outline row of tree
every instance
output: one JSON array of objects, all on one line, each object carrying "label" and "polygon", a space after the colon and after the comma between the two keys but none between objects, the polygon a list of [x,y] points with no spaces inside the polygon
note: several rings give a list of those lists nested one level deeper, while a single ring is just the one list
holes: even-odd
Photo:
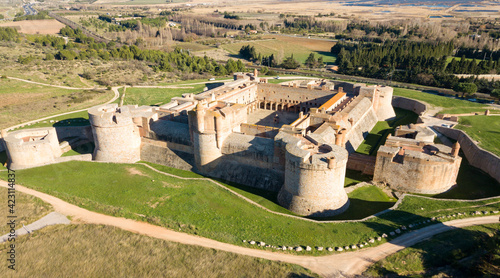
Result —
[{"label": "row of tree", "polygon": [[[236,61],[229,59],[225,65],[217,63],[215,60],[205,57],[192,56],[188,52],[178,48],[171,52],[167,52],[159,50],[140,49],[137,45],[116,47],[113,41],[107,44],[103,43],[96,43],[93,38],[85,36],[80,29],[74,30],[68,27],[63,27],[60,32],[63,35],[74,39],[74,42],[65,43],[64,39],[49,35],[37,37],[35,43],[48,47],[52,47],[58,50],[54,58],[60,60],[88,59],[119,60],[133,60],[144,61],[156,71],[166,71],[170,72],[175,70],[188,73],[209,73],[215,75],[225,75],[239,71],[244,71],[245,67],[241,61]],[[30,61],[30,58],[22,57],[18,61],[25,63]]]}]

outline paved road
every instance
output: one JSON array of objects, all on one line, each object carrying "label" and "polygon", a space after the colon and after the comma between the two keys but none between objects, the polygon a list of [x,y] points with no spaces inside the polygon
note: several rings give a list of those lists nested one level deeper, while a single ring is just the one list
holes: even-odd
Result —
[{"label": "paved road", "polygon": [[[16,237],[24,235],[43,228],[47,226],[59,224],[70,224],[71,222],[66,216],[58,212],[52,212],[47,215],[36,221],[26,226],[20,228],[16,230]],[[0,243],[7,241],[9,237],[9,233],[0,237]]]},{"label": "paved road", "polygon": [[[132,232],[184,244],[195,245],[259,258],[296,264],[307,268],[325,277],[339,277],[360,274],[371,264],[409,246],[429,238],[436,234],[456,228],[485,224],[498,223],[498,216],[490,216],[455,220],[429,226],[406,234],[390,242],[378,246],[357,251],[319,257],[305,256],[299,256],[242,247],[220,242],[210,239],[178,232],[143,222],[100,214],[75,206],[55,197],[18,185],[16,190],[39,198],[53,206],[55,211],[67,216],[71,216],[74,221],[86,223],[110,225]],[[0,181],[0,186],[7,187],[6,181]]]}]

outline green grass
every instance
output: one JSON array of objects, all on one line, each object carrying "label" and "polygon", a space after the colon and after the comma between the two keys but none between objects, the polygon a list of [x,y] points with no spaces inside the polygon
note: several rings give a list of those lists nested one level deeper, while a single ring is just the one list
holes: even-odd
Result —
[{"label": "green grass", "polygon": [[191,85],[192,88],[172,89],[174,88],[143,88],[127,87],[124,100],[124,105],[132,104],[143,105],[159,105],[164,104],[170,102],[172,97],[179,97],[185,93],[199,93],[203,91],[205,84],[199,84],[195,85]]},{"label": "green grass", "polygon": [[457,185],[448,191],[434,196],[435,198],[456,199],[477,199],[498,196],[500,196],[500,183],[479,169],[470,165],[462,152],[461,154],[462,160],[457,179]]},{"label": "green grass", "polygon": [[499,156],[500,156],[500,116],[464,116],[459,118],[459,124],[455,128],[465,131],[470,137],[479,142],[479,146]]},{"label": "green grass", "polygon": [[[16,191],[15,196],[15,211],[14,215],[17,216],[16,221],[17,229],[21,228],[23,224],[27,225],[41,218],[54,210],[51,205],[35,197]],[[3,219],[5,222],[0,225],[0,234],[3,235],[9,232],[10,228],[6,225],[7,221],[7,216],[10,215],[7,205],[8,196],[8,192],[7,188],[0,187],[0,196],[2,196],[1,200],[5,203],[0,210],[0,219]]]},{"label": "green grass", "polygon": [[110,91],[103,91],[69,90],[27,83],[19,81],[7,79],[0,79],[0,96],[2,99],[0,106],[0,128],[4,128],[16,124],[46,116],[86,108],[103,103],[111,98]]},{"label": "green grass", "polygon": [[[455,201],[431,200],[420,197],[406,197],[398,210],[389,212],[364,222],[348,223],[317,223],[276,215],[254,206],[229,192],[207,181],[183,180],[159,174],[141,165],[96,163],[86,162],[69,162],[16,171],[19,183],[54,196],[87,209],[106,214],[134,219],[233,244],[242,245],[242,240],[258,240],[274,245],[301,246],[344,246],[365,241],[371,237],[390,232],[401,225],[405,225],[454,211],[500,210],[500,199],[467,203]],[[372,206],[378,202],[364,202],[365,206]],[[473,207],[477,205],[483,205],[496,202],[483,208]],[[311,255],[319,255],[320,251],[311,251]]]},{"label": "green grass", "polygon": [[368,185],[357,189],[352,192],[348,194],[350,203],[350,205],[346,212],[336,216],[327,218],[329,220],[343,220],[362,219],[369,216],[382,211],[391,207],[396,203],[396,199],[388,196],[382,190],[375,186]]},{"label": "green grass", "polygon": [[389,134],[393,133],[396,127],[402,125],[406,125],[412,123],[416,123],[418,116],[417,114],[411,111],[398,108],[394,108],[396,114],[396,118],[392,120],[384,121],[379,121],[370,132],[365,139],[360,145],[356,151],[358,153],[369,155],[376,156],[378,149],[381,145],[385,144],[385,141]]},{"label": "green grass", "polygon": [[442,113],[451,113],[447,111],[455,113],[468,113],[472,109],[485,112],[483,110],[489,106],[477,103],[470,102],[465,100],[456,99],[443,96],[436,95],[415,90],[399,88],[394,88],[394,95],[399,96],[410,98],[423,101],[433,106],[445,108],[439,112]]},{"label": "green grass", "polygon": [[371,180],[371,176],[363,174],[362,172],[348,169],[346,169],[346,175],[344,185],[344,187],[346,187],[354,185],[364,181],[365,182],[367,182]]},{"label": "green grass", "polygon": [[[0,277],[61,277],[63,272],[72,277],[284,277],[318,277],[317,275],[297,265],[271,261],[197,246],[180,244],[133,233],[114,227],[101,225],[79,224],[80,225],[52,226],[35,232],[30,236],[24,236],[16,239],[16,272],[7,268],[7,261],[0,269]],[[0,244],[0,252],[4,254],[8,251],[8,243]]]},{"label": "green grass", "polygon": [[63,157],[68,156],[78,155],[85,154],[92,154],[94,150],[95,146],[94,143],[90,142],[77,146],[70,150],[62,154]]},{"label": "green grass", "polygon": [[0,151],[0,170],[5,169],[7,168],[3,165],[5,165],[7,161],[7,155],[6,151],[2,151],[1,153]]},{"label": "green grass", "polygon": [[[247,42],[241,42],[221,45],[222,47],[232,55],[237,55],[242,46],[249,45],[254,46],[257,54],[258,53],[264,56],[268,56],[272,54],[283,59],[292,55],[293,55],[296,60],[303,64],[311,53],[315,54],[316,59],[321,56],[324,62],[329,64],[333,64],[337,58],[327,51],[320,51],[314,50],[301,43],[292,43],[288,41],[284,41],[279,39],[270,39],[268,40],[262,40]],[[332,41],[330,47],[334,45]]]},{"label": "green grass", "polygon": [[498,231],[500,227],[499,223],[490,225],[474,226],[454,230],[437,235],[426,241],[416,244],[386,258],[372,265],[363,275],[369,277],[394,277],[398,276],[411,277],[498,277],[500,273],[498,266],[500,263],[500,243]]},{"label": "green grass", "polygon": [[[88,114],[87,110],[83,111],[68,114],[51,118],[31,125],[23,127],[18,129],[32,128],[45,127],[52,127],[75,126],[85,126],[90,124],[88,118]],[[51,124],[50,120],[57,121],[52,123]]]}]

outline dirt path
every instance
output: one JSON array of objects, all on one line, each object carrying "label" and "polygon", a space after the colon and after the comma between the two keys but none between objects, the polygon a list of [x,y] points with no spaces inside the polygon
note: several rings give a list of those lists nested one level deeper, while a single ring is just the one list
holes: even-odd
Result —
[{"label": "dirt path", "polygon": [[[178,232],[143,222],[96,213],[68,203],[58,198],[16,184],[16,190],[39,198],[51,204],[56,212],[72,217],[73,222],[110,225],[132,232],[184,244],[195,245],[259,258],[296,264],[307,268],[325,277],[331,277],[348,276],[361,273],[371,264],[407,247],[431,237],[436,234],[444,232],[452,229],[475,225],[498,223],[498,216],[490,216],[455,220],[429,226],[403,235],[387,243],[371,248],[356,251],[319,257],[305,256],[300,256],[247,248],[220,242],[210,239]],[[7,187],[6,181],[0,181],[0,186]]]}]

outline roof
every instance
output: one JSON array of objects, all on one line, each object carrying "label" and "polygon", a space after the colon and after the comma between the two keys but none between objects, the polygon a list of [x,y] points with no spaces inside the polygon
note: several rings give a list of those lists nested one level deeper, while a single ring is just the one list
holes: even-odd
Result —
[{"label": "roof", "polygon": [[322,105],[319,108],[320,111],[323,107],[326,111],[328,109],[335,104],[341,99],[346,96],[346,93],[340,92],[339,92],[326,102]]}]

